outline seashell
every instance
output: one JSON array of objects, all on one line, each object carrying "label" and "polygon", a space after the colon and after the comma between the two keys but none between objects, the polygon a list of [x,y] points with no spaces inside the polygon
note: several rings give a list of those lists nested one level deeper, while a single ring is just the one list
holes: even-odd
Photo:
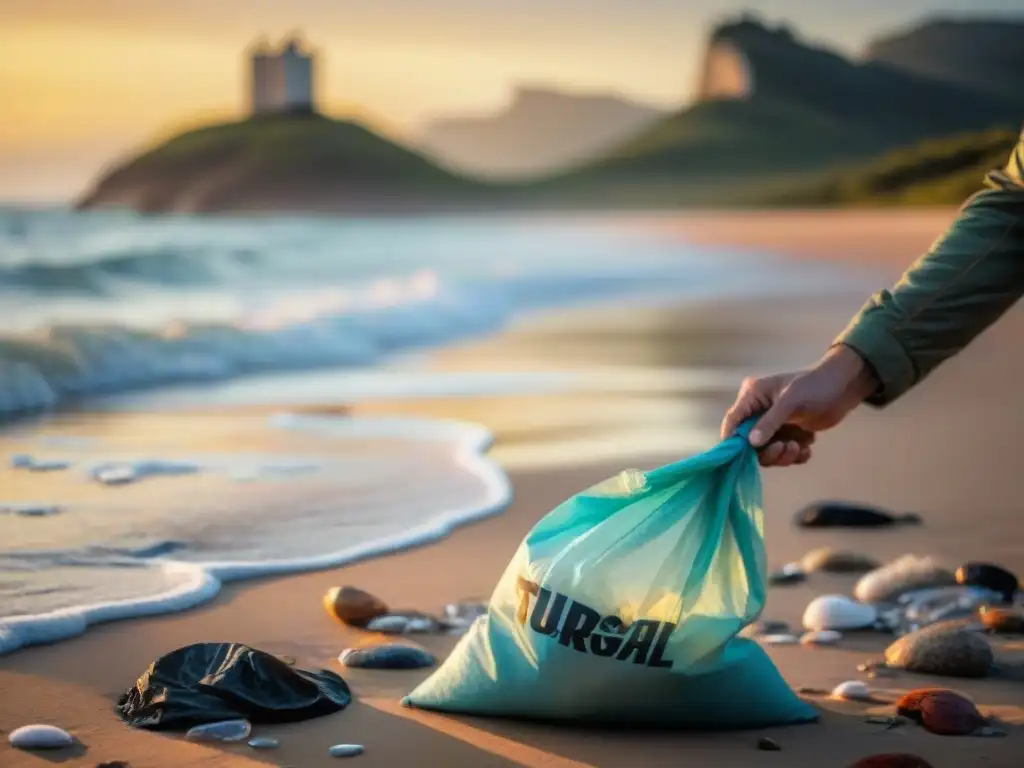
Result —
[{"label": "seashell", "polygon": [[916,689],[903,696],[897,703],[897,712],[901,715],[909,718],[922,725],[931,732],[942,735],[965,735],[973,733],[985,725],[984,719],[971,700],[953,691],[946,689]]},{"label": "seashell", "polygon": [[805,628],[809,630],[853,630],[871,627],[879,617],[877,611],[873,606],[861,604],[841,595],[824,595],[816,598],[806,607],[802,621]]},{"label": "seashell", "polygon": [[73,737],[66,731],[58,727],[47,724],[32,724],[18,727],[8,735],[8,743],[14,748],[31,750],[36,749],[57,749],[71,746],[74,742]]},{"label": "seashell", "polygon": [[800,643],[804,645],[836,645],[842,638],[842,634],[834,630],[823,630],[819,631],[813,631],[805,632],[800,638]]},{"label": "seashell", "polygon": [[880,567],[880,563],[870,557],[854,552],[839,550],[828,547],[823,547],[808,552],[800,561],[801,568],[806,572],[814,572],[818,571],[838,573],[865,573]]},{"label": "seashell", "polygon": [[1012,603],[1019,588],[1019,581],[1016,575],[1000,566],[984,563],[969,562],[959,567],[955,574],[955,579],[959,584],[986,588],[1000,594],[1004,602]]},{"label": "seashell", "polygon": [[435,658],[428,652],[418,647],[395,644],[385,644],[360,648],[352,648],[344,650],[339,656],[339,660],[343,665],[353,668],[384,669],[413,669],[431,666],[435,663]]},{"label": "seashell", "polygon": [[854,596],[859,600],[866,603],[879,603],[893,600],[903,593],[922,588],[954,585],[956,582],[953,574],[940,566],[930,557],[919,557],[911,554],[903,556],[888,564],[866,574],[859,580],[854,589]]},{"label": "seashell", "polygon": [[349,625],[360,627],[365,627],[369,621],[388,612],[386,604],[376,597],[366,592],[351,586],[330,588],[325,595],[323,601],[324,607],[329,614]]},{"label": "seashell", "polygon": [[832,690],[831,695],[832,698],[854,701],[868,701],[872,700],[871,692],[867,685],[861,681],[851,680],[839,684]]},{"label": "seashell", "polygon": [[251,732],[251,724],[245,719],[234,719],[198,725],[188,730],[185,736],[187,740],[197,742],[235,742],[248,739]]},{"label": "seashell", "polygon": [[356,744],[337,744],[330,747],[328,752],[331,757],[341,758],[358,756],[364,752],[364,746]]},{"label": "seashell", "polygon": [[904,668],[910,671],[947,676],[974,678],[988,676],[994,657],[988,642],[983,635],[956,622],[934,624],[901,637],[885,650],[885,659],[888,666]]}]

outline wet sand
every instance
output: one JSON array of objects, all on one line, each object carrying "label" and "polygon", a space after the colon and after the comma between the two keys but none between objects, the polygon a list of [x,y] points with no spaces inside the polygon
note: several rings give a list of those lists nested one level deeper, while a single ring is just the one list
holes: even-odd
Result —
[{"label": "wet sand", "polygon": [[[1007,738],[940,737],[911,725],[890,730],[863,722],[868,712],[888,711],[885,704],[842,703],[811,696],[823,716],[819,724],[741,733],[623,733],[426,714],[400,708],[396,701],[428,673],[342,670],[358,700],[342,713],[304,723],[257,729],[283,741],[275,752],[197,746],[172,736],[131,731],[116,719],[112,702],[156,656],[183,645],[201,641],[236,641],[297,658],[299,666],[337,668],[336,655],[345,647],[374,641],[373,637],[344,628],[324,613],[319,598],[332,585],[353,584],[377,594],[392,606],[434,610],[452,600],[488,595],[522,537],[536,520],[561,500],[629,465],[648,468],[673,459],[672,434],[683,446],[712,432],[731,392],[718,386],[653,388],[638,378],[637,386],[603,394],[364,403],[354,413],[411,413],[476,419],[496,432],[495,459],[507,458],[516,499],[504,514],[460,529],[443,542],[331,571],[228,585],[212,603],[184,614],[98,626],[74,640],[0,657],[0,734],[34,720],[58,724],[77,736],[82,747],[53,757],[68,766],[93,766],[105,760],[125,760],[133,766],[333,766],[326,747],[343,741],[367,746],[359,766],[402,766],[846,766],[865,754],[913,751],[940,768],[1017,767],[1024,733],[1024,681],[1015,671],[1024,655],[1024,642],[997,644],[1006,672],[986,680],[957,680],[906,674],[869,681],[855,667],[882,652],[887,640],[879,635],[847,635],[837,648],[770,647],[769,653],[791,685],[827,689],[846,679],[864,679],[886,702],[909,688],[925,685],[960,689],[1007,724]],[[908,397],[883,412],[858,412],[840,430],[820,437],[815,459],[805,467],[764,473],[766,538],[772,568],[828,543],[887,559],[906,553],[934,555],[952,568],[969,559],[986,559],[1024,573],[1024,527],[1021,523],[1019,438],[1024,422],[1019,382],[1024,371],[1024,312],[1015,311]],[[601,364],[670,369],[698,366],[744,371],[808,362],[843,324],[862,296],[636,310],[580,311],[438,354],[436,366],[450,370]],[[923,515],[924,525],[881,531],[798,531],[789,522],[800,504],[824,497],[857,499]],[[803,607],[816,594],[851,590],[854,577],[815,575],[804,585],[771,588],[764,617],[798,624]],[[863,257],[896,275],[916,254],[903,234],[907,224],[894,217],[891,242],[878,233],[885,221],[866,220]],[[817,223],[785,236],[762,230],[761,247],[783,250],[799,240],[801,255],[832,252],[828,214],[805,214]],[[626,444],[629,457],[586,462],[574,456],[574,447],[609,436]],[[552,442],[563,445],[548,469],[528,466],[529,448]],[[43,766],[44,757],[12,751],[2,743],[0,766]],[[451,649],[454,637],[415,638],[441,657]],[[779,754],[755,750],[759,735],[771,735],[783,748]],[[110,413],[96,418],[115,434],[130,418]],[[746,228],[720,223],[719,242]],[[656,435],[644,450],[643,431]],[[850,241],[842,258],[856,258]]]}]

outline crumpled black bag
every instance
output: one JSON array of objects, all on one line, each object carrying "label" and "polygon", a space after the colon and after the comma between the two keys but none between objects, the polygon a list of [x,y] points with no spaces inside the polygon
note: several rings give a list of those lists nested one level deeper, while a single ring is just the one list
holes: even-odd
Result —
[{"label": "crumpled black bag", "polygon": [[117,708],[122,719],[131,726],[155,730],[185,729],[196,725],[230,719],[243,718],[255,723],[271,723],[299,721],[338,712],[351,702],[351,690],[340,676],[329,670],[312,672],[294,668],[275,656],[241,644],[229,643],[200,643],[180,648],[157,659],[119,699]]}]

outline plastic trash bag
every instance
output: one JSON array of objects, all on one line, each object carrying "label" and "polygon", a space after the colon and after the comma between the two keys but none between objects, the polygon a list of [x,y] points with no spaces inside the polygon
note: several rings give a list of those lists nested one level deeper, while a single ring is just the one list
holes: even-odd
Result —
[{"label": "plastic trash bag", "polygon": [[337,674],[328,670],[313,672],[293,668],[277,657],[241,644],[225,643],[200,643],[177,649],[157,659],[119,699],[117,709],[123,720],[131,726],[156,730],[186,729],[196,725],[227,720],[244,719],[258,723],[294,722],[333,713],[346,707],[352,699],[346,682]]},{"label": "plastic trash bag", "polygon": [[816,711],[793,693],[758,644],[735,635],[759,616],[765,603],[766,579],[761,486],[756,454],[746,439],[750,423],[736,434],[705,453],[647,473],[629,470],[565,501],[541,520],[526,536],[493,593],[487,614],[478,618],[441,667],[402,701],[408,706],[458,713],[583,722],[658,725],[698,728],[751,728],[816,720]]}]

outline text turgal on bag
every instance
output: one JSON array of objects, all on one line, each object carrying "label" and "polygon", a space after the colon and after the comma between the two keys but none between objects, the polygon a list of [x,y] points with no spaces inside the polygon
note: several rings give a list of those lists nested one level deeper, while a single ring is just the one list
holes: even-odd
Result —
[{"label": "text turgal on bag", "polygon": [[792,692],[761,647],[736,634],[760,615],[767,595],[761,486],[756,454],[746,439],[750,423],[706,453],[648,472],[629,470],[565,501],[543,518],[524,539],[491,597],[487,614],[479,617],[440,668],[402,701],[409,706],[456,713],[587,722],[658,724],[698,728],[752,728],[816,720],[816,711]]}]

